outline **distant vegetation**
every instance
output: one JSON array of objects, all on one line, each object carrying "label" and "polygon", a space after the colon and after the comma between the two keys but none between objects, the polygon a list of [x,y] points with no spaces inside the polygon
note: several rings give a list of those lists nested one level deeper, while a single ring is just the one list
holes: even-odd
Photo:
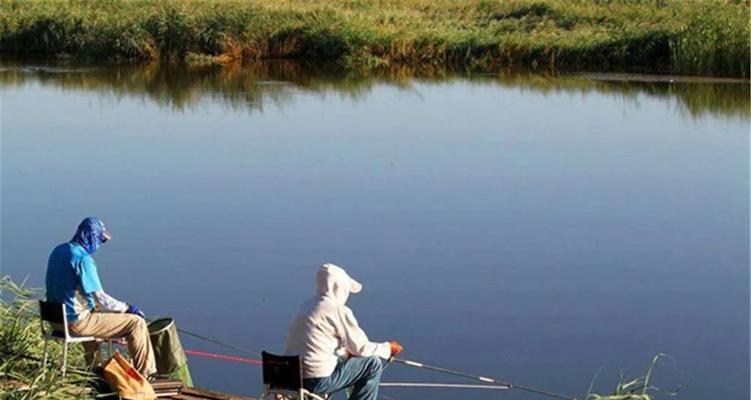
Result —
[{"label": "distant vegetation", "polygon": [[340,0],[222,0],[37,0],[0,0],[0,53],[36,53],[111,60],[181,60],[206,58],[221,62],[237,59],[293,58],[337,60],[346,66],[359,65],[370,67],[399,64],[457,64],[486,67],[516,65],[537,69],[561,69],[616,70],[639,67],[653,71],[749,77],[749,0]]}]

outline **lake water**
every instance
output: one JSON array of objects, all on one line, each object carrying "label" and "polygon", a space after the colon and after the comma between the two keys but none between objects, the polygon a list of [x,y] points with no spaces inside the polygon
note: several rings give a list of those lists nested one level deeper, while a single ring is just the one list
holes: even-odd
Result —
[{"label": "lake water", "polygon": [[[407,358],[582,396],[599,368],[603,367],[595,386],[602,393],[613,389],[623,368],[629,376],[642,375],[651,357],[662,351],[676,358],[682,373],[665,365],[657,369],[655,384],[668,390],[683,382],[679,400],[748,399],[749,393],[749,83],[707,82],[642,82],[607,76],[583,77],[502,73],[480,74],[395,69],[371,75],[348,73],[324,66],[281,63],[218,67],[78,67],[6,63],[0,71],[2,150],[2,273],[42,286],[47,256],[55,245],[70,238],[79,220],[89,215],[101,216],[115,237],[95,255],[106,291],[138,306],[151,316],[173,316],[183,328],[255,350],[281,351],[287,327],[301,302],[313,293],[314,270],[320,262],[338,262],[366,287],[349,302],[373,340],[400,339]],[[192,377],[200,386],[256,396],[262,388],[259,367],[191,357]],[[391,399],[535,399],[529,394],[390,389],[382,392]],[[460,380],[392,364],[383,380],[455,382]],[[183,336],[185,348],[226,353],[225,349]]]}]

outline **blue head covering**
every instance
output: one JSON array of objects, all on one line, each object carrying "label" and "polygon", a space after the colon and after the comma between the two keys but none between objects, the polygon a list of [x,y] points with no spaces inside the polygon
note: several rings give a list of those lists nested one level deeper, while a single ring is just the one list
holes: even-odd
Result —
[{"label": "blue head covering", "polygon": [[87,253],[92,254],[96,251],[101,244],[105,242],[104,236],[106,229],[103,222],[99,219],[95,217],[87,217],[80,223],[74,236],[71,240],[72,243],[76,243],[80,245],[85,249]]}]

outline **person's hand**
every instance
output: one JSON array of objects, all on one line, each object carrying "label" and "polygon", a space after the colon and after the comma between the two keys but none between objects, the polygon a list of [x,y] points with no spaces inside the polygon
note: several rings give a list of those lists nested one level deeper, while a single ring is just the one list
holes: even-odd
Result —
[{"label": "person's hand", "polygon": [[403,352],[404,348],[397,341],[393,340],[389,341],[391,352],[391,357],[394,357],[398,355]]},{"label": "person's hand", "polygon": [[136,315],[144,319],[146,319],[146,317],[144,313],[137,307],[129,304],[127,309],[126,312],[127,313]]}]

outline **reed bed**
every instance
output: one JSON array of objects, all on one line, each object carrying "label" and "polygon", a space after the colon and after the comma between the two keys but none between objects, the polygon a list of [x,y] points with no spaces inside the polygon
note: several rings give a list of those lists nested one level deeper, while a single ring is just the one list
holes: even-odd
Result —
[{"label": "reed bed", "polygon": [[[43,343],[40,333],[40,323],[36,298],[37,292],[15,283],[3,276],[0,280],[0,400],[56,400],[89,399],[93,398],[93,393],[90,387],[92,376],[78,370],[85,366],[82,347],[74,345],[69,347],[69,371],[65,378],[61,377],[60,369],[50,364],[47,369],[42,369]],[[62,349],[58,341],[51,341],[49,347],[51,362],[60,362]]]},{"label": "reed bed", "polygon": [[51,54],[97,59],[177,61],[206,58],[221,62],[237,59],[295,58],[336,60],[343,64],[375,67],[397,64],[465,64],[477,66],[518,65],[534,69],[621,70],[634,67],[676,73],[749,77],[749,0],[516,0],[282,0],[271,2],[259,0],[90,0],[0,0],[0,53]]}]

